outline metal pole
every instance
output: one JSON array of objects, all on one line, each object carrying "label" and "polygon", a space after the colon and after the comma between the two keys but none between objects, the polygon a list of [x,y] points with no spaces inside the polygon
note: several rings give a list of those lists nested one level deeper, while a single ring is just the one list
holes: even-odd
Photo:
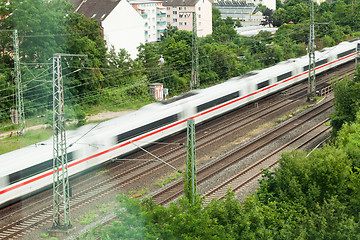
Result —
[{"label": "metal pole", "polygon": [[187,124],[187,151],[186,172],[186,179],[185,183],[184,190],[185,195],[191,203],[195,203],[196,183],[196,167],[195,160],[196,162],[195,140],[195,123],[194,119],[188,119]]},{"label": "metal pole", "polygon": [[199,59],[198,54],[199,56],[198,49],[198,44],[197,29],[196,14],[194,11],[192,14],[193,18],[193,22],[192,39],[192,66],[191,79],[190,88],[192,89],[197,88],[200,86],[199,71]]},{"label": "metal pole", "polygon": [[355,70],[357,70],[358,61],[360,48],[360,43],[358,43],[356,49],[355,64]]},{"label": "metal pole", "polygon": [[308,49],[309,53],[309,67],[308,72],[309,70],[308,77],[308,99],[309,101],[313,101],[315,97],[316,87],[316,81],[315,66],[316,68],[315,61],[315,39],[314,24],[315,26],[314,17],[314,2],[311,0],[310,17],[310,33]]},{"label": "metal pole", "polygon": [[22,136],[25,126],[24,106],[23,99],[23,95],[21,77],[20,65],[19,56],[19,50],[18,31],[16,30],[13,31],[14,51],[14,58],[15,76],[15,80],[16,86],[15,90],[16,100],[16,104],[18,120],[18,134]]},{"label": "metal pole", "polygon": [[68,174],[68,166],[66,138],[65,123],[64,97],[63,82],[61,60],[61,56],[77,56],[82,57],[87,55],[79,55],[58,53],[53,55],[53,229],[67,230],[72,227],[70,213],[70,190]]},{"label": "metal pole", "polygon": [[68,177],[67,158],[65,123],[64,100],[63,81],[62,77],[61,58],[61,54],[54,54],[53,59],[53,228],[65,230],[71,228],[70,211],[69,181]]}]

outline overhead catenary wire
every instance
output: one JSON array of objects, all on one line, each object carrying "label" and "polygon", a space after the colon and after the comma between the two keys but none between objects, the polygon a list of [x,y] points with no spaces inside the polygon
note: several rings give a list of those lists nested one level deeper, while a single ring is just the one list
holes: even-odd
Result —
[{"label": "overhead catenary wire", "polygon": [[[140,71],[140,72],[144,70],[139,69],[141,70],[136,70],[139,71]],[[130,70],[129,72],[131,72]],[[220,50],[219,49],[219,51],[220,51]],[[202,66],[201,65],[201,67],[202,67]],[[95,67],[95,69],[96,69],[96,68]],[[116,69],[115,68],[115,70],[116,70]],[[162,79],[163,79],[163,78],[162,77]]]}]

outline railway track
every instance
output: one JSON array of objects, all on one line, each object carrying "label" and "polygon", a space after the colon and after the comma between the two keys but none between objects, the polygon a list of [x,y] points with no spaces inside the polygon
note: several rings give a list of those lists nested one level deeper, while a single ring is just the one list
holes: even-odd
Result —
[{"label": "railway track", "polygon": [[[228,188],[231,187],[232,191],[236,192],[241,190],[243,188],[249,183],[259,178],[262,173],[262,169],[271,168],[278,164],[279,154],[282,151],[286,149],[299,149],[303,147],[323,134],[327,133],[331,130],[331,126],[324,126],[324,124],[328,122],[328,118],[307,131],[304,132],[300,135],[274,151],[237,174],[226,181],[220,184],[204,194],[203,193],[203,197],[205,197],[204,204],[209,204],[212,199],[217,199],[221,200],[225,198]],[[319,131],[315,134],[313,134],[314,131]]]},{"label": "railway track", "polygon": [[[93,201],[100,199],[111,192],[116,192],[126,185],[130,184],[134,181],[147,175],[150,175],[160,168],[167,167],[163,164],[158,162],[143,162],[117,174],[106,180],[98,183],[89,188],[84,188],[76,192],[71,199],[71,209],[77,209]],[[198,142],[198,149],[201,149],[212,143],[220,137],[224,137],[232,133],[235,128],[243,128],[249,125],[249,118],[253,124],[257,124],[258,120],[273,112],[288,106],[296,100],[288,101],[282,100],[272,106],[265,111],[258,110],[251,113],[247,117],[238,118],[236,116],[224,119],[221,124],[212,125],[210,128],[205,126],[199,133]],[[0,239],[5,239],[20,238],[25,234],[52,221],[52,198],[48,198],[42,201],[47,201],[48,206],[35,211],[27,216],[12,222],[4,226],[0,230]],[[172,149],[164,152],[164,147],[157,148],[155,152],[161,158],[167,157],[166,162],[173,164],[177,161],[184,159],[186,152],[184,146],[176,146]],[[186,136],[176,138],[176,141],[186,141]]]},{"label": "railway track", "polygon": [[[231,167],[236,164],[242,159],[270,144],[291,131],[305,123],[314,117],[332,108],[332,99],[328,99],[327,101],[308,110],[300,114],[295,118],[289,120],[265,133],[265,134],[258,138],[254,139],[254,140],[243,145],[239,148],[224,157],[212,162],[206,166],[197,170],[197,183],[200,185],[210,178]],[[152,197],[155,203],[158,204],[163,205],[175,199],[183,194],[183,181],[180,180],[155,194]]]},{"label": "railway track", "polygon": [[[277,111],[288,108],[302,97],[300,93],[304,91],[304,87],[296,86],[290,90],[286,90],[286,96],[272,96],[274,100],[264,99],[258,102],[258,109],[253,106],[244,107],[249,114],[240,118],[235,114],[229,115],[225,117],[220,117],[216,122],[211,125],[204,124],[197,128],[197,149],[198,151],[227,136],[232,134],[235,130],[244,129],[251,124],[259,124],[260,120],[272,114]],[[118,191],[123,187],[149,175],[153,174],[160,169],[166,167],[164,164],[157,162],[149,162],[135,163],[133,162],[125,166],[121,164],[123,171],[117,173],[119,166],[112,167],[106,171],[115,171],[104,181],[98,182],[90,187],[85,187],[84,183],[76,184],[72,185],[74,194],[71,200],[71,209],[77,209],[110,193]],[[40,201],[29,205],[28,209],[34,208],[31,214],[24,217],[13,217],[17,214],[21,215],[24,210],[20,208],[9,214],[2,215],[0,222],[9,222],[5,219],[13,220],[10,223],[0,225],[0,239],[12,239],[21,238],[28,233],[45,225],[49,225],[52,220],[52,197],[45,197]],[[182,165],[185,154],[185,148],[181,145],[170,147],[165,145],[160,147],[153,146],[149,148],[151,152],[170,163],[178,167]],[[173,143],[182,143],[186,142],[186,137],[180,135],[172,139]],[[139,153],[131,158],[140,159],[145,158],[146,154]],[[96,175],[91,179],[86,179],[87,182],[98,179]],[[42,205],[48,207],[36,207]]]}]

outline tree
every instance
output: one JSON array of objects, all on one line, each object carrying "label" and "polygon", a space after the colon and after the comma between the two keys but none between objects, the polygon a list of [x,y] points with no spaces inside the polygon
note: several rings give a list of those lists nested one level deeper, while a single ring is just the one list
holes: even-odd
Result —
[{"label": "tree", "polygon": [[359,68],[358,68],[354,78],[346,78],[341,81],[338,81],[333,85],[334,89],[335,98],[334,103],[335,111],[331,114],[330,118],[331,120],[331,124],[333,128],[333,135],[337,135],[337,133],[341,128],[344,123],[349,122],[347,123],[353,122],[356,118],[356,114],[360,109],[360,98],[359,94],[360,88],[360,72]]},{"label": "tree", "polygon": [[[114,85],[112,78],[105,78],[99,69],[106,67],[107,55],[107,48],[101,32],[99,24],[94,19],[88,19],[83,15],[76,13],[69,13],[66,17],[66,31],[68,34],[64,48],[64,51],[71,54],[82,54],[87,55],[86,64],[92,67],[92,70],[83,70],[71,75],[66,83],[69,83],[68,87],[71,87],[73,95],[84,94],[87,92],[91,92],[110,85]],[[81,67],[82,60],[73,57],[71,64],[72,65],[68,72],[74,71],[74,68]],[[66,69],[64,73],[65,74],[67,73]]]},{"label": "tree", "polygon": [[178,31],[178,29],[175,25],[175,27],[171,25],[167,25],[165,30],[161,37],[162,42],[165,38],[170,37],[177,31]]},{"label": "tree", "polygon": [[242,24],[240,20],[239,19],[238,17],[237,20],[235,22],[235,27],[239,27],[237,28],[242,27]]},{"label": "tree", "polygon": [[261,22],[261,25],[265,25],[264,26],[268,24],[270,28],[271,24],[272,26],[274,21],[273,11],[268,8],[266,8],[266,9],[263,13],[264,19],[265,20]]},{"label": "tree", "polygon": [[215,41],[225,42],[232,41],[235,37],[237,33],[234,29],[234,23],[232,19],[228,17],[225,21],[221,18],[221,12],[217,8],[213,6],[212,9],[212,19],[213,31],[212,35]]},{"label": "tree", "polygon": [[58,0],[48,1],[38,0],[26,1],[14,0],[14,9],[16,9],[11,17],[13,22],[13,27],[19,31],[19,35],[22,36],[20,44],[20,52],[23,62],[36,62],[40,63],[47,62],[47,59],[51,58],[54,53],[61,52],[64,48],[64,44],[65,20],[64,16],[70,12],[72,6],[65,0]]}]

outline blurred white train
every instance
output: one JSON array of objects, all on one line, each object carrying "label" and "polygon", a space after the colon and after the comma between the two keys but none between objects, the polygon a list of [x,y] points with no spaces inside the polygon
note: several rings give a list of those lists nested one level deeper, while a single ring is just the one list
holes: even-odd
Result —
[{"label": "blurred white train", "polygon": [[[137,111],[108,121],[102,122],[75,144],[68,148],[68,165],[69,177],[114,158],[128,153],[137,149],[136,145],[143,146],[185,129],[189,118],[193,118],[197,124],[232,110],[307,79],[309,64],[308,55],[297,59],[291,59],[280,63],[272,67],[257,71],[253,71],[241,76],[232,78],[224,83],[201,90],[192,91],[165,101],[147,105]],[[28,146],[15,151],[0,155],[0,206],[3,207],[28,195],[50,186],[53,180],[52,161],[53,155],[52,138],[39,144]],[[334,47],[324,49],[316,53],[316,73],[320,73],[353,60],[357,53],[357,47],[360,42],[357,38],[356,40],[341,43]],[[68,131],[66,142],[70,145],[91,129],[94,125],[86,125],[74,131]]]}]

